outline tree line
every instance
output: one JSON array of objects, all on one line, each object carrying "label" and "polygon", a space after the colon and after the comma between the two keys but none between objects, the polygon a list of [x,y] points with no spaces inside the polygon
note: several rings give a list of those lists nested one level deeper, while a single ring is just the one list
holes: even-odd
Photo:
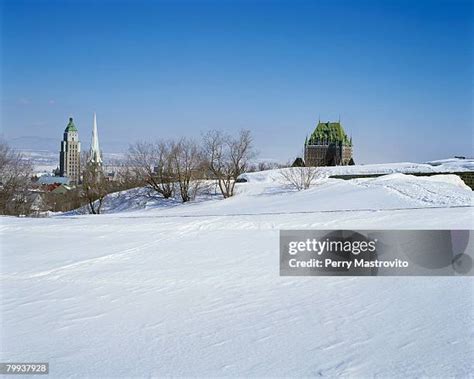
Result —
[{"label": "tree line", "polygon": [[249,168],[251,159],[256,155],[253,145],[250,131],[242,130],[235,136],[214,130],[203,135],[200,141],[187,138],[182,138],[178,140],[162,140],[154,142],[137,142],[129,147],[126,164],[130,171],[129,175],[137,179],[142,179],[148,187],[160,194],[165,198],[173,197],[177,194],[183,202],[188,202],[194,198],[203,184],[203,180],[215,180],[223,197],[227,198],[234,195],[235,184],[239,176]]},{"label": "tree line", "polygon": [[[130,145],[124,162],[118,167],[117,178],[108,181],[101,169],[84,163],[81,184],[65,194],[44,193],[42,198],[45,209],[53,211],[65,211],[81,207],[85,207],[89,213],[96,214],[101,213],[104,200],[108,193],[141,186],[146,186],[165,198],[178,197],[184,202],[191,201],[212,179],[216,182],[220,192],[224,198],[233,196],[237,179],[244,172],[264,167],[252,167],[250,162],[256,155],[250,131],[242,130],[234,136],[221,131],[213,130],[203,135],[199,140],[187,138],[139,142]],[[32,187],[33,167],[26,157],[10,148],[5,141],[0,141],[0,215],[31,215],[33,204]],[[81,156],[81,162],[88,162],[86,153]]]}]

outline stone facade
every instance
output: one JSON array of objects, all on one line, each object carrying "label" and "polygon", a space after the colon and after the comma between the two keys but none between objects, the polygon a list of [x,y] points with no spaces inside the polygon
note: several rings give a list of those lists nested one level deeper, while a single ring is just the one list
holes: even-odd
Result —
[{"label": "stone facade", "polygon": [[352,141],[347,135],[339,122],[329,122],[325,123],[319,122],[316,128],[309,138],[305,141],[304,152],[304,161],[306,166],[326,166],[347,165],[354,164],[352,157],[353,150]]},{"label": "stone facade", "polygon": [[68,177],[71,183],[79,184],[81,172],[81,164],[80,159],[81,145],[79,139],[78,131],[73,122],[71,117],[63,135],[63,140],[61,141],[60,162],[59,174],[63,177]]}]

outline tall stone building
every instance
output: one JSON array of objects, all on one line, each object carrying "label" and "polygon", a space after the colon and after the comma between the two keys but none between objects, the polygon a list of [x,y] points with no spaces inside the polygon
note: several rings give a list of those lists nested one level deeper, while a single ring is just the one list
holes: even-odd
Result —
[{"label": "tall stone building", "polygon": [[63,135],[63,140],[61,141],[60,162],[60,176],[68,177],[72,183],[79,183],[81,172],[80,151],[81,145],[79,140],[78,131],[74,123],[72,118],[69,118],[69,122],[67,125]]},{"label": "tall stone building", "polygon": [[306,139],[304,149],[304,161],[306,166],[325,166],[348,165],[354,164],[352,157],[353,150],[352,139],[348,138],[340,122],[319,122],[311,136]]}]

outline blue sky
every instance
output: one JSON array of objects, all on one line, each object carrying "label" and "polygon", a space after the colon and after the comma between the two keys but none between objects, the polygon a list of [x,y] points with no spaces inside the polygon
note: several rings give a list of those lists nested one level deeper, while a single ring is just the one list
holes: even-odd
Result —
[{"label": "blue sky", "polygon": [[356,1],[228,1],[45,1],[1,0],[1,110],[2,134],[8,139],[26,136],[38,136],[60,140],[69,116],[74,116],[85,149],[89,146],[93,111],[97,112],[102,149],[111,152],[125,150],[128,143],[137,140],[184,136],[199,137],[201,132],[215,128],[232,132],[242,128],[251,128],[260,157],[286,161],[300,154],[305,137],[313,130],[318,120],[341,120],[347,132],[353,136],[356,162],[423,161],[461,155],[473,155],[472,112],[473,58],[472,1]]}]

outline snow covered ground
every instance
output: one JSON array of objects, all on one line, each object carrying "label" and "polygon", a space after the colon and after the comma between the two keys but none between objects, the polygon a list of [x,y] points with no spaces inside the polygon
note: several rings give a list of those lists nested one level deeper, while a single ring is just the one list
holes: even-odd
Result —
[{"label": "snow covered ground", "polygon": [[[310,190],[295,192],[282,183],[278,170],[245,175],[249,182],[239,184],[236,197],[224,200],[211,194],[185,205],[151,196],[142,188],[111,195],[106,202],[104,215],[92,216],[73,213],[41,219],[1,218],[1,361],[49,361],[51,377],[160,376],[246,376],[469,377],[474,370],[474,283],[471,277],[279,277],[279,229],[365,229],[474,229],[473,193],[456,175],[417,177],[395,173],[384,177],[346,181],[326,177],[344,170],[365,170],[368,166],[322,169],[319,181]],[[399,172],[400,165],[378,165],[383,172]]]}]

